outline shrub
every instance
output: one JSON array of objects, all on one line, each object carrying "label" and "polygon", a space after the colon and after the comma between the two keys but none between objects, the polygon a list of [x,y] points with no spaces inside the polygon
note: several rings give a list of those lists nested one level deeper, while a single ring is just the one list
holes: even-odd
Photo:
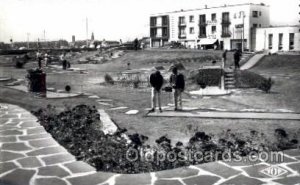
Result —
[{"label": "shrub", "polygon": [[16,60],[15,65],[16,68],[20,68],[19,69],[24,67],[25,63],[25,62],[20,60]]},{"label": "shrub", "polygon": [[113,85],[114,83],[114,81],[111,75],[107,74],[105,74],[104,79],[107,84],[109,84]]},{"label": "shrub", "polygon": [[269,79],[267,80],[262,81],[262,83],[257,87],[267,93],[269,93],[274,82],[273,82],[271,78],[267,78]]}]

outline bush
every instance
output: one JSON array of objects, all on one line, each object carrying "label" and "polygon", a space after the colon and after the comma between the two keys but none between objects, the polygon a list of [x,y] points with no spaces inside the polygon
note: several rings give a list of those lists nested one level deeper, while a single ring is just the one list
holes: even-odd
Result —
[{"label": "bush", "polygon": [[16,60],[15,65],[16,68],[20,68],[19,69],[24,67],[25,63],[25,62],[20,60]]},{"label": "bush", "polygon": [[107,74],[105,74],[104,79],[107,84],[109,84],[113,85],[114,83],[114,81],[111,75]]},{"label": "bush", "polygon": [[274,82],[273,82],[271,78],[268,78],[268,80],[265,80],[257,87],[267,93],[269,93]]},{"label": "bush", "polygon": [[222,72],[221,69],[201,69],[199,70],[190,72],[189,77],[193,82],[194,83],[199,84],[201,88],[205,88],[207,86],[219,86],[219,85],[221,81],[221,76]]}]

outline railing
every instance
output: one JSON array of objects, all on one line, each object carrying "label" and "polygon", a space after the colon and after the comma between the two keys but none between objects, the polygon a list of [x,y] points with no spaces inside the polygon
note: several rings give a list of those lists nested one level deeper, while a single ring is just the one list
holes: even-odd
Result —
[{"label": "railing", "polygon": [[182,26],[186,26],[186,22],[185,21],[181,21],[177,23],[179,24],[177,25]]},{"label": "railing", "polygon": [[221,25],[222,23],[223,25],[225,24],[229,25],[227,24],[231,24],[230,20],[228,19],[222,19]]},{"label": "railing", "polygon": [[186,34],[184,32],[183,34],[179,34],[178,37],[180,39],[185,39],[186,38]]},{"label": "railing", "polygon": [[222,32],[221,37],[225,38],[223,37],[231,37],[231,33],[223,33]]}]

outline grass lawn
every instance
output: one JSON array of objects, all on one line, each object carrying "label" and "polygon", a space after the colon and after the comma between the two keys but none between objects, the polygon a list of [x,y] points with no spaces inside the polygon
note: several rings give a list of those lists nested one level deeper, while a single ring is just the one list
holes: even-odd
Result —
[{"label": "grass lawn", "polygon": [[[211,57],[219,58],[223,52],[218,51],[170,50],[146,50],[144,51],[131,51],[119,58],[103,64],[91,64],[73,65],[73,66],[88,70],[89,74],[68,73],[70,74],[56,74],[52,73],[47,75],[47,85],[60,89],[66,85],[71,84],[72,90],[92,93],[97,95],[101,98],[106,98],[113,99],[113,106],[125,106],[130,108],[126,110],[107,110],[112,107],[97,104],[94,100],[86,97],[54,100],[38,99],[22,92],[0,87],[0,102],[5,102],[19,105],[29,110],[44,106],[50,103],[62,108],[67,104],[72,106],[83,103],[95,105],[99,108],[105,109],[111,117],[120,127],[127,128],[129,133],[133,133],[137,132],[148,136],[151,144],[160,136],[167,135],[172,141],[174,145],[179,140],[185,142],[193,135],[195,131],[204,131],[213,135],[217,135],[223,131],[229,129],[242,135],[246,135],[250,134],[250,130],[256,130],[265,133],[272,140],[275,128],[283,128],[292,136],[296,134],[300,131],[299,121],[284,121],[274,120],[270,121],[250,120],[212,119],[186,118],[163,118],[145,117],[146,109],[150,107],[150,89],[140,89],[124,88],[116,86],[100,86],[99,84],[103,79],[104,73],[117,73],[127,69],[127,62],[131,63],[130,67],[133,69],[148,68],[159,65],[169,67],[172,62],[182,62],[187,70],[196,69],[204,65],[211,65]],[[300,77],[297,73],[300,69],[300,65],[296,61],[298,56],[278,56],[266,56],[261,63],[254,67],[251,71],[271,77],[275,82],[270,94],[266,94],[262,92],[251,89],[242,90],[241,93],[223,97],[200,98],[196,100],[191,100],[188,96],[184,95],[184,99],[190,100],[183,104],[189,106],[211,107],[224,108],[236,111],[248,108],[273,110],[280,109],[287,109],[295,112],[299,112],[299,93],[300,87],[299,83]],[[1,65],[0,68],[0,76],[11,75],[15,78],[24,77],[25,69],[17,70],[10,66]],[[130,109],[135,109],[141,111],[136,115],[129,115],[123,114]],[[163,94],[162,100],[164,105],[171,102],[170,98],[168,94]],[[228,53],[228,60],[232,62],[232,53]],[[35,64],[31,64],[25,67],[30,67]],[[275,60],[276,65],[273,64]]]}]

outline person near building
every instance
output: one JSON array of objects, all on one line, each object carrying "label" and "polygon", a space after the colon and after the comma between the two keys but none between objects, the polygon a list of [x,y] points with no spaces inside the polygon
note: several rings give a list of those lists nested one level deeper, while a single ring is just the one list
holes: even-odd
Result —
[{"label": "person near building", "polygon": [[151,95],[151,101],[152,99],[151,106],[151,110],[148,112],[154,112],[156,107],[156,98],[157,100],[160,113],[161,111],[162,113],[161,102],[161,90],[163,83],[163,77],[158,69],[157,71],[156,71],[150,75],[150,83],[152,88]]},{"label": "person near building", "polygon": [[239,63],[241,58],[241,51],[240,50],[236,50],[234,54],[234,61],[235,69],[239,69],[240,67]]},{"label": "person near building", "polygon": [[179,110],[178,105],[178,103],[181,110],[182,108],[182,92],[184,91],[185,85],[184,75],[180,73],[178,75],[178,71],[177,67],[174,66],[172,69],[172,73],[169,80],[170,84],[173,89],[174,105],[175,106],[174,110],[177,111]]},{"label": "person near building", "polygon": [[227,58],[227,51],[228,53],[227,49],[225,49],[222,55],[222,68],[224,69],[226,64]]}]

